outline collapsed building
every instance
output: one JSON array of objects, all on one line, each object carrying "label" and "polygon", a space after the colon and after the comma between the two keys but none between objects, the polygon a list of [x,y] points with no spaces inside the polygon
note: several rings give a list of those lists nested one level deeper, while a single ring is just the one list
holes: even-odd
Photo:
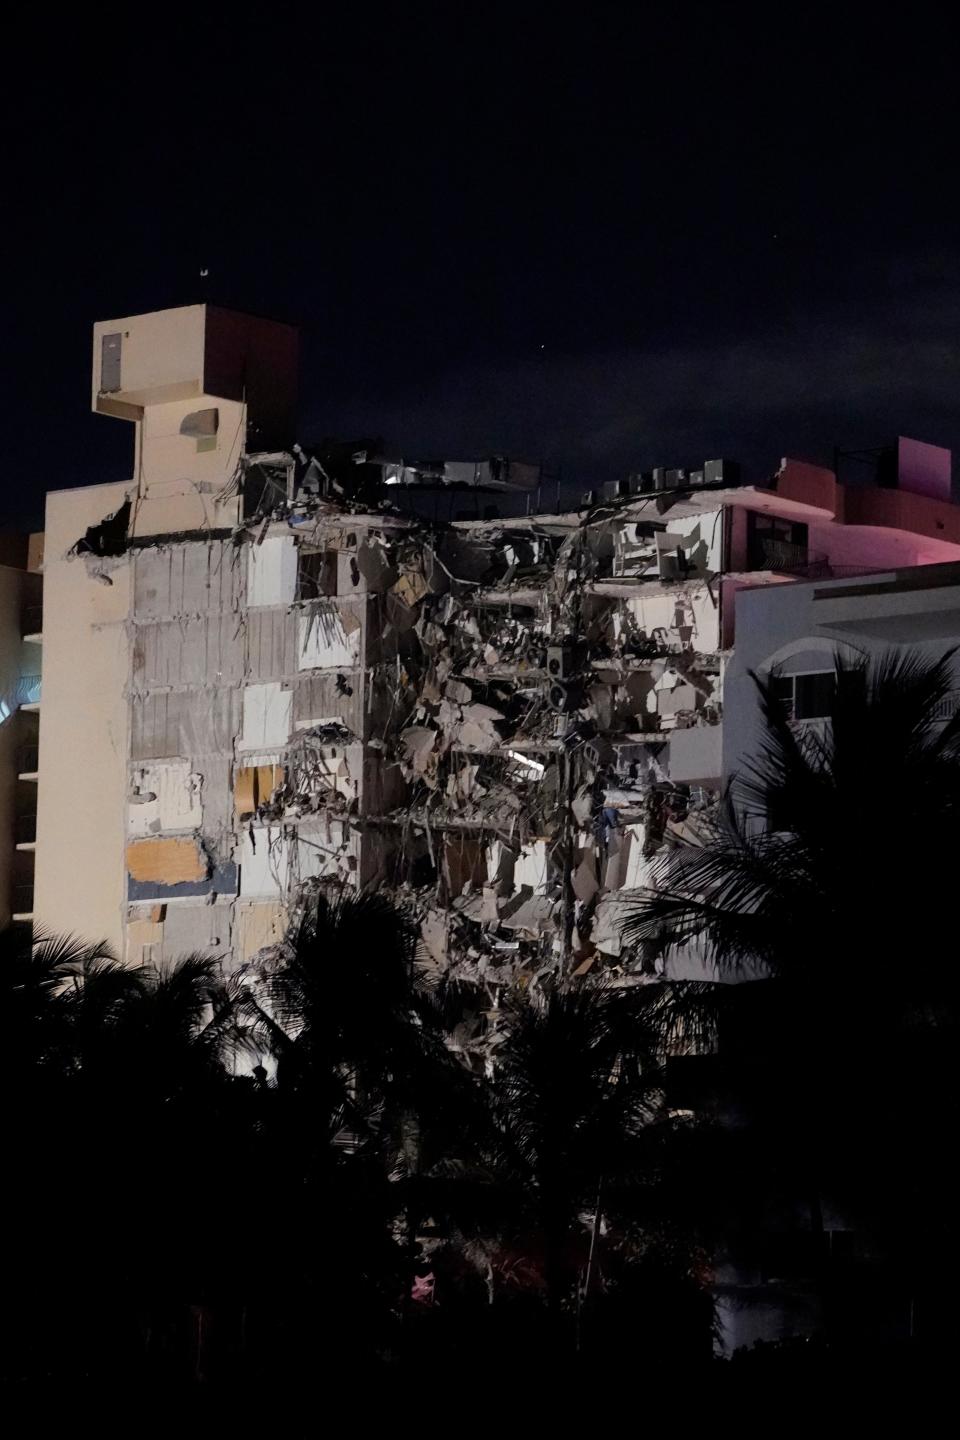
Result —
[{"label": "collapsed building", "polygon": [[[585,495],[579,508],[541,514],[542,469],[510,460],[414,463],[381,455],[375,445],[303,447],[292,443],[296,335],[287,327],[203,305],[99,324],[95,332],[93,409],[133,421],[137,440],[133,481],[50,493],[47,506],[35,919],[43,928],[106,939],[133,964],[207,952],[238,968],[281,942],[288,924],[320,889],[383,890],[418,921],[424,965],[483,997],[456,1037],[465,1053],[485,1043],[484,1015],[511,985],[538,985],[549,975],[607,972],[629,984],[663,971],[660,954],[624,950],[619,922],[659,851],[716,801],[722,775],[723,676],[734,646],[739,590],[960,558],[960,514],[937,480],[943,452],[901,441],[892,488],[842,486],[832,471],[789,460],[764,485],[744,484],[734,464],[715,460],[697,471],[659,470]],[[522,515],[437,519],[403,500],[431,488],[517,499]]]}]

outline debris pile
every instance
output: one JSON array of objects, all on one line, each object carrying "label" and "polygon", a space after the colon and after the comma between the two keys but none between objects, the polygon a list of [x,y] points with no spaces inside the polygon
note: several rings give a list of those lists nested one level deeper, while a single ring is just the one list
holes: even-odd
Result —
[{"label": "debris pile", "polygon": [[[247,456],[233,480],[240,522],[226,532],[130,539],[112,564],[132,568],[127,927],[145,943],[159,943],[158,905],[177,899],[176,937],[202,951],[216,939],[240,965],[279,940],[283,923],[320,887],[343,884],[384,889],[420,921],[424,975],[462,993],[465,1019],[457,1035],[465,1053],[488,1054],[505,986],[537,986],[551,975],[607,970],[626,983],[639,983],[660,964],[655,955],[624,952],[619,934],[623,906],[648,877],[652,858],[690,814],[714,803],[714,789],[684,780],[671,755],[683,732],[721,720],[721,499],[711,493],[639,496],[566,514],[439,522],[394,508],[390,469],[365,444],[350,450]],[[87,538],[79,548],[88,563],[118,549]],[[444,484],[480,484],[446,466]],[[502,462],[500,477],[521,475],[512,462]]]}]

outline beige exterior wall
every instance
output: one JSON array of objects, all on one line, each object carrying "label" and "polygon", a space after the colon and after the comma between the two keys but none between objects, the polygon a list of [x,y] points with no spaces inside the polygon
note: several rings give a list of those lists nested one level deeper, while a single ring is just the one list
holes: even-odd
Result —
[{"label": "beige exterior wall", "polygon": [[[36,879],[33,912],[36,927],[109,943],[119,957],[143,958],[197,947],[198,926],[205,931],[200,948],[229,949],[235,879],[230,848],[221,854],[218,826],[226,820],[229,763],[213,724],[203,727],[204,699],[236,693],[220,675],[183,673],[183,684],[147,683],[145,651],[134,646],[162,645],[170,620],[182,619],[196,646],[198,630],[221,636],[220,591],[193,590],[191,602],[203,615],[175,608],[158,620],[134,608],[134,579],[154,549],[129,546],[115,559],[72,553],[79,539],[130,502],[126,536],[138,542],[164,536],[165,554],[177,549],[177,537],[195,539],[196,565],[203,567],[222,542],[203,540],[207,533],[232,531],[240,521],[241,502],[233,481],[247,442],[248,421],[257,440],[287,429],[295,393],[296,333],[290,326],[201,305],[100,322],[93,329],[92,408],[135,424],[135,472],[130,482],[54,492],[48,496],[46,535],[29,551],[35,564],[43,554],[44,594],[43,701],[40,716]],[[131,751],[131,715],[143,717],[143,694],[158,695],[158,708],[176,710],[181,692],[189,691],[193,707],[184,723],[190,744],[177,746],[174,724],[164,760],[176,760],[182,747],[195,760],[203,790],[204,839],[218,852],[209,889],[197,895],[170,881],[170,906],[128,893],[129,800],[135,767]],[[243,590],[227,585],[224,594],[231,621],[224,628],[233,661],[243,654],[243,639],[231,612]],[[245,926],[245,944],[270,931],[273,920],[257,914]],[[182,817],[191,834],[196,868],[201,867],[193,814]],[[129,912],[135,927],[125,947],[123,930]],[[221,903],[208,904],[216,884]],[[179,649],[173,643],[166,658],[172,663]],[[142,883],[131,869],[130,889]]]},{"label": "beige exterior wall", "polygon": [[86,529],[120,507],[131,490],[130,485],[116,484],[49,493],[47,501],[44,577],[44,633],[34,925],[46,930],[74,933],[92,941],[107,940],[120,956],[125,888],[124,847],[126,817],[128,704],[126,694],[130,665],[130,644],[127,627],[130,604],[130,557],[102,560],[68,554]]},{"label": "beige exterior wall", "polygon": [[208,305],[196,305],[96,323],[93,337],[92,406],[99,413],[138,421],[145,408],[179,401],[200,402],[205,398],[247,402],[257,442],[254,448],[270,450],[292,443],[293,407],[296,392],[297,336],[295,329],[285,324]]},{"label": "beige exterior wall", "polygon": [[18,756],[24,733],[23,718],[16,712],[20,702],[19,685],[26,659],[21,634],[21,611],[26,577],[23,571],[0,564],[0,698],[4,702],[0,717],[0,928],[9,923],[12,907],[12,889],[16,882],[15,872],[17,861],[15,828],[18,809],[17,790]]},{"label": "beige exterior wall", "polygon": [[[239,496],[224,498],[219,495],[234,475],[243,451],[245,408],[241,403],[205,398],[147,406],[137,429],[136,459],[136,492],[130,534],[141,536],[233,528],[239,521]],[[210,447],[181,432],[181,425],[200,409],[217,411],[217,430]]]},{"label": "beige exterior wall", "polygon": [[17,782],[17,757],[18,743],[16,719],[9,719],[0,726],[0,930],[9,924],[13,907],[14,868],[16,852],[15,847],[15,837]]},{"label": "beige exterior wall", "polygon": [[[206,306],[192,305],[136,316],[99,322],[94,325],[92,367],[92,408],[108,414],[125,414],[125,418],[136,418],[124,410],[159,401],[200,396],[203,388]],[[100,394],[102,343],[104,335],[119,334],[122,338],[122,366],[123,388],[116,400]]]}]

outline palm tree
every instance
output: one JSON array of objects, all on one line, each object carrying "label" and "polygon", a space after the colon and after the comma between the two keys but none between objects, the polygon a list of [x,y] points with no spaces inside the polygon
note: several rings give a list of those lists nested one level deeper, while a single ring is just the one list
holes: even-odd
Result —
[{"label": "palm tree", "polygon": [[[71,1256],[74,1289],[83,1299],[98,1348],[111,1348],[128,1365],[152,1364],[165,1348],[177,1347],[186,1374],[204,1372],[205,1326],[212,1307],[220,1315],[235,1291],[237,1259],[249,1241],[249,1214],[239,1201],[245,1178],[257,1172],[260,1157],[252,1082],[232,1074],[238,1037],[231,982],[224,980],[211,956],[188,955],[169,965],[131,969],[100,963],[81,967],[63,992],[77,1072],[63,1106],[69,1133],[62,1143],[60,1176],[81,1206],[85,1244]],[[135,1232],[117,1223],[120,1217],[135,1223]]]},{"label": "palm tree", "polygon": [[780,1168],[801,1171],[813,1229],[822,1228],[822,1196],[857,1207],[862,1216],[885,1210],[882,1226],[889,1243],[896,1229],[929,1228],[932,1198],[949,1183],[942,1138],[955,1121],[957,1093],[950,1058],[959,1019],[953,906],[960,813],[960,713],[944,720],[955,685],[952,654],[934,661],[908,652],[891,652],[873,660],[836,660],[834,701],[829,724],[820,734],[792,725],[780,701],[776,675],[757,684],[766,729],[757,756],[733,782],[712,822],[664,854],[652,885],[624,928],[628,943],[656,942],[669,954],[699,937],[723,980],[742,980],[717,996],[727,1059],[736,1065],[739,1094]]},{"label": "palm tree", "polygon": [[[590,1301],[615,1246],[625,1257],[629,1224],[636,1226],[637,1254],[655,1216],[663,1220],[669,1138],[675,1129],[664,1100],[664,1036],[668,996],[662,986],[617,990],[601,984],[574,982],[535,999],[518,992],[504,1007],[492,1079],[485,1085],[490,1126],[484,1141],[462,1148],[445,1195],[440,1186],[431,1194],[432,1210],[482,1269],[493,1302],[496,1273],[520,1272],[528,1286],[538,1275],[545,1294],[554,1343],[570,1334],[582,1301]],[[600,1241],[608,1231],[616,1239]]]},{"label": "palm tree", "polygon": [[135,1087],[141,1105],[148,1097],[163,1103],[210,1083],[221,1084],[247,1039],[239,1014],[243,990],[236,982],[223,978],[217,959],[207,955],[186,955],[164,966],[122,967],[101,960],[75,967],[62,999],[72,1019],[80,1069],[88,1086],[100,1083],[119,1091],[126,1084]]},{"label": "palm tree", "polygon": [[343,1333],[383,1337],[398,1306],[402,1311],[409,1296],[422,1213],[424,1178],[455,1129],[456,1098],[468,1080],[446,1047],[435,1003],[420,985],[416,959],[417,935],[410,921],[379,895],[343,893],[333,899],[317,894],[278,959],[266,965],[248,1003],[263,1042],[276,1059],[276,1099],[270,1143],[293,1234],[300,1236],[304,1284],[326,1286],[326,1302],[302,1287],[287,1292],[282,1305],[301,1315],[301,1330],[313,1333],[333,1294],[353,1318]]},{"label": "palm tree", "polygon": [[9,1061],[2,1124],[4,1157],[15,1180],[8,1193],[8,1212],[18,1243],[9,1247],[2,1355],[10,1373],[28,1373],[31,1366],[70,1365],[117,1370],[143,1359],[138,1334],[155,1336],[164,1310],[180,1325],[189,1303],[223,1289],[228,1262],[197,1215],[217,1216],[221,1242],[231,1255],[246,1238],[233,1230],[237,1176],[255,1169],[258,1157],[248,1083],[235,1081],[225,1064],[236,1041],[234,997],[209,957],[190,957],[162,969],[134,969],[115,964],[106,948],[65,937],[42,936],[39,943],[9,932],[2,941],[0,1005]]},{"label": "palm tree", "polygon": [[423,1084],[437,1064],[451,1070],[434,1004],[419,983],[416,962],[417,933],[409,920],[380,895],[344,893],[333,899],[317,894],[278,959],[267,964],[250,1002],[264,1042],[276,1055],[278,1088],[307,1101],[324,1146],[338,1136],[354,1144],[388,1128],[397,1113],[421,1107],[431,1099]]},{"label": "palm tree", "polygon": [[[663,856],[654,884],[637,907],[624,933],[631,943],[657,935],[675,950],[695,936],[704,937],[724,978],[761,968],[779,976],[824,976],[824,959],[829,956],[829,984],[860,986],[867,973],[884,984],[894,976],[917,994],[952,984],[953,965],[903,967],[904,956],[916,950],[919,935],[935,933],[953,865],[950,845],[960,813],[960,711],[944,723],[944,705],[954,688],[951,654],[935,661],[894,652],[872,662],[837,660],[835,700],[829,725],[823,735],[792,724],[779,698],[776,676],[756,682],[766,729],[757,757],[733,781],[714,823],[704,826],[703,840],[681,843]],[[892,903],[901,894],[908,904]]]},{"label": "palm tree", "polygon": [[20,926],[13,926],[0,933],[0,1026],[3,1034],[8,1075],[18,1088],[38,1078],[41,1073],[48,1079],[56,1072],[64,1073],[73,1067],[68,1044],[68,1015],[64,1000],[66,991],[77,975],[111,963],[110,951],[103,945],[90,945],[76,937],[39,932],[32,936]]}]

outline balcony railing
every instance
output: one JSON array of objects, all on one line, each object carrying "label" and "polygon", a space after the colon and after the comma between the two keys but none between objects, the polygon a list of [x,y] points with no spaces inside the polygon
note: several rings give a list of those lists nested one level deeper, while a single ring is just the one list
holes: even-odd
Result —
[{"label": "balcony railing", "polygon": [[851,565],[831,562],[825,554],[811,552],[804,546],[786,542],[763,539],[755,544],[749,554],[749,569],[767,570],[805,580],[856,578],[863,575],[875,574],[885,567],[878,565]]},{"label": "balcony railing", "polygon": [[812,564],[826,564],[826,556],[812,556],[805,545],[763,537],[755,539],[751,545],[750,562],[751,568],[791,574],[808,572]]}]

